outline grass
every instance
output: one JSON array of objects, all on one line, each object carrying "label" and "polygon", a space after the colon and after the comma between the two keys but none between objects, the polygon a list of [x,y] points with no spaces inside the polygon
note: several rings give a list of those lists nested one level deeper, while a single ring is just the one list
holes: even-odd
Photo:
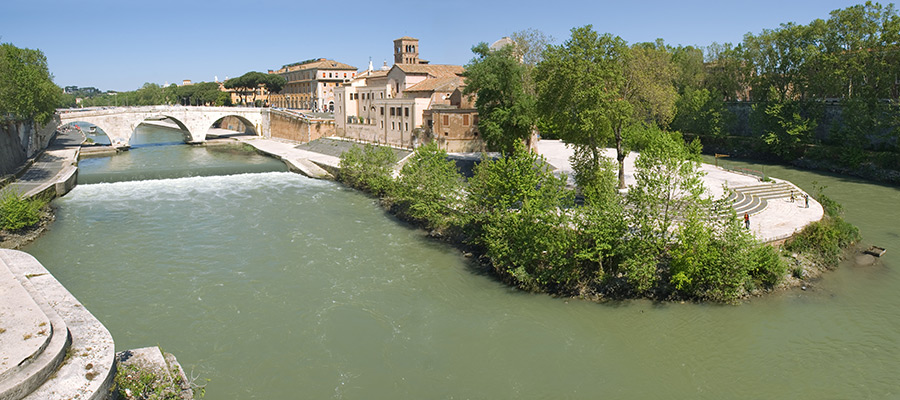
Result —
[{"label": "grass", "polygon": [[19,194],[12,191],[7,191],[0,196],[0,229],[11,231],[16,231],[36,225],[40,220],[41,210],[47,203],[46,199],[38,198],[26,198]]}]

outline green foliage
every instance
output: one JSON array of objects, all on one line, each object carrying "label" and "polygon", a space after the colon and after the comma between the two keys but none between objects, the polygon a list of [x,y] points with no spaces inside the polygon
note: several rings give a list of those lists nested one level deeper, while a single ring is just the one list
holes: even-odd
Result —
[{"label": "green foliage", "polygon": [[627,216],[634,231],[635,239],[647,243],[660,250],[668,244],[672,226],[678,217],[695,213],[698,208],[710,206],[708,198],[703,196],[705,189],[702,179],[703,174],[699,169],[698,155],[693,153],[681,142],[668,135],[655,135],[650,143],[643,149],[635,163],[635,183],[627,193],[628,211]]},{"label": "green foliage", "polygon": [[721,137],[725,135],[727,127],[732,123],[734,117],[726,108],[721,98],[715,96],[707,89],[697,89],[687,88],[683,94],[679,97],[676,103],[677,112],[671,126],[675,130],[697,134]]},{"label": "green foliage", "polygon": [[812,104],[789,100],[778,100],[774,87],[770,91],[769,101],[754,105],[755,124],[762,133],[761,138],[768,151],[786,160],[791,160],[801,156],[806,146],[812,142],[814,131],[817,125],[815,115],[809,114],[817,114]]},{"label": "green foliage", "polygon": [[56,107],[63,101],[61,88],[54,84],[48,68],[46,58],[40,50],[19,48],[9,43],[1,43],[0,48],[0,117],[10,117],[15,120],[24,121],[32,120],[40,125],[46,124],[53,117]]},{"label": "green foliage", "polygon": [[556,177],[548,169],[541,158],[518,145],[513,152],[497,160],[484,159],[475,169],[474,175],[469,181],[469,194],[466,207],[471,214],[476,227],[475,241],[484,247],[496,270],[503,276],[512,278],[521,286],[532,290],[545,289],[549,286],[566,285],[580,278],[581,269],[577,268],[580,260],[576,255],[578,236],[570,227],[571,215],[564,210],[572,205],[572,192],[565,189],[565,177]]},{"label": "green foliage", "polygon": [[431,229],[445,229],[451,226],[459,226],[462,213],[463,198],[462,187],[463,179],[454,162],[448,159],[445,151],[439,148],[435,141],[424,146],[418,148],[410,160],[401,168],[400,176],[394,189],[390,194],[393,201],[412,219],[424,222]]},{"label": "green foliage", "polygon": [[744,228],[733,213],[724,219],[704,213],[696,213],[689,217],[678,226],[675,243],[668,249],[670,281],[676,292],[685,297],[707,299],[715,301],[730,301],[742,295],[748,289],[756,287],[772,287],[785,275],[786,265],[775,248],[760,243]]},{"label": "green foliage", "polygon": [[535,126],[535,98],[526,89],[528,78],[528,68],[518,60],[515,46],[508,46],[492,51],[486,43],[481,43],[471,49],[477,56],[465,67],[466,86],[464,95],[477,94],[475,105],[479,116],[478,128],[489,148],[506,153],[512,152],[516,144],[529,139]]},{"label": "green foliage", "polygon": [[38,198],[26,198],[14,192],[7,190],[0,197],[0,229],[14,231],[34,226],[40,221],[41,209],[47,204],[46,200]]},{"label": "green foliage", "polygon": [[[626,100],[626,78],[625,71],[628,48],[621,38],[608,34],[600,35],[590,25],[572,29],[572,37],[561,45],[548,47],[544,54],[544,59],[535,69],[540,132],[546,132],[576,146],[576,151],[585,151],[596,163],[600,163],[600,149],[612,142],[621,143],[623,129],[633,121],[634,111],[632,104]],[[620,169],[621,180],[620,185],[624,188],[624,174]],[[619,160],[621,168],[625,155],[621,152]]]},{"label": "green foliage", "polygon": [[257,90],[261,87],[265,88],[269,93],[276,93],[280,92],[286,83],[286,79],[282,76],[277,74],[268,74],[254,71],[250,71],[239,77],[230,79],[223,82],[226,89],[235,89],[241,97],[243,103],[247,103],[246,96],[251,95],[250,103],[255,103]]},{"label": "green foliage", "polygon": [[838,217],[826,217],[805,227],[802,231],[794,235],[790,241],[786,242],[785,248],[790,251],[807,254],[817,258],[827,266],[836,267],[844,248],[858,241],[859,237],[858,228]]},{"label": "green foliage", "polygon": [[840,204],[823,194],[825,187],[817,186],[817,182],[813,182],[817,193],[817,199],[824,209],[825,217],[818,221],[808,225],[801,231],[784,244],[786,250],[808,254],[829,266],[837,266],[844,248],[845,248],[860,240],[858,228],[842,219],[843,208]]},{"label": "green foliage", "polygon": [[674,117],[675,111],[675,103],[678,96],[674,83],[677,70],[671,54],[663,43],[661,38],[655,42],[643,43],[637,43],[630,48],[626,59],[624,96],[626,100],[631,104],[635,120],[643,124],[667,127]]},{"label": "green foliage", "polygon": [[397,161],[396,157],[390,148],[368,145],[364,147],[355,146],[342,154],[340,158],[340,172],[337,179],[349,186],[380,196],[386,194],[393,186],[393,168]]}]

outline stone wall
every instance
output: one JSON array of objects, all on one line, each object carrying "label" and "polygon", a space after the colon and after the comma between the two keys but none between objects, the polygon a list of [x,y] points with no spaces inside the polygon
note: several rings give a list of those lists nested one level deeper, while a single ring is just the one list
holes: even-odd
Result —
[{"label": "stone wall", "polygon": [[25,162],[29,158],[34,156],[48,145],[60,123],[58,117],[54,117],[49,123],[41,127],[37,127],[31,122],[0,122],[0,176],[11,174],[17,171]]},{"label": "stone wall", "polygon": [[318,139],[322,137],[333,136],[335,132],[334,127],[334,122],[330,120],[311,121],[301,118],[277,112],[268,112],[268,137],[283,139],[303,143]]}]

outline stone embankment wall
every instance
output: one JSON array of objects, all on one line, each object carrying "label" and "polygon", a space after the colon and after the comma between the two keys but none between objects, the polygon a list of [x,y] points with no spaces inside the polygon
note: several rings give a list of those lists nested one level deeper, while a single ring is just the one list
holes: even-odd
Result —
[{"label": "stone embankment wall", "polygon": [[27,159],[34,156],[48,145],[60,123],[58,117],[54,117],[49,123],[41,127],[37,126],[33,123],[27,122],[0,121],[0,177],[14,173],[24,164]]},{"label": "stone embankment wall", "polygon": [[268,132],[267,137],[283,139],[304,143],[324,137],[333,136],[335,132],[333,120],[309,120],[286,113],[272,111],[268,113]]}]

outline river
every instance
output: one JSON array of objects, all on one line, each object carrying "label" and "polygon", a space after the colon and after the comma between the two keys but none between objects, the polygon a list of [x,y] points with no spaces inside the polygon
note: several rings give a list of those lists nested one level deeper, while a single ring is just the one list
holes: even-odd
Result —
[{"label": "river", "polygon": [[[485,276],[454,248],[432,240],[386,214],[372,199],[332,182],[312,180],[251,156],[235,156],[182,145],[140,147],[112,158],[82,161],[80,174],[86,181],[55,203],[58,218],[47,234],[25,250],[34,255],[111,330],[118,350],[155,345],[175,354],[189,372],[209,380],[207,399],[402,399],[425,398],[466,399],[528,398],[549,399],[631,399],[888,398],[900,396],[900,304],[897,254],[900,250],[900,189],[776,166],[765,166],[767,175],[790,180],[810,191],[812,180],[828,186],[825,192],[845,205],[847,219],[860,226],[864,239],[890,249],[875,267],[842,266],[811,285],[810,290],[789,290],[733,306],[627,301],[602,304],[523,293]],[[131,166],[172,171],[201,170],[212,164],[246,171],[242,174],[118,180],[120,176],[139,174]],[[174,142],[164,130],[141,128],[142,141]]]}]

